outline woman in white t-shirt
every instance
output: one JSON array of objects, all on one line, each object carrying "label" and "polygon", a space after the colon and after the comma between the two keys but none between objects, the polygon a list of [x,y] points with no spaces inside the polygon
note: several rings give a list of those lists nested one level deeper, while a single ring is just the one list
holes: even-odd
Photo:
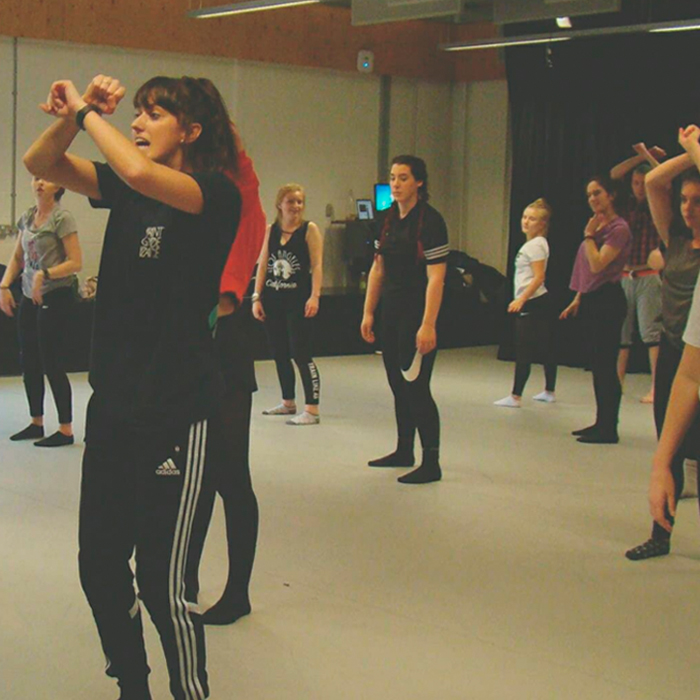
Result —
[{"label": "woman in white t-shirt", "polygon": [[552,335],[554,318],[549,294],[545,286],[545,279],[549,250],[547,239],[548,229],[552,211],[548,203],[542,197],[525,208],[521,222],[522,230],[527,240],[520,249],[515,260],[514,298],[508,307],[508,312],[516,315],[516,362],[514,384],[510,395],[495,402],[496,406],[520,408],[523,391],[529,377],[532,362],[541,354],[545,371],[545,390],[534,396],[534,400],[550,403],[554,402],[557,366],[553,351]]}]

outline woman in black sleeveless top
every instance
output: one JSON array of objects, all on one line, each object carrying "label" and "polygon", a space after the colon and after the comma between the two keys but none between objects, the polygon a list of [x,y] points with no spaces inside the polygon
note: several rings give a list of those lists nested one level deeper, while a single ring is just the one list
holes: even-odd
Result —
[{"label": "woman in black sleeveless top", "polygon": [[382,303],[382,347],[385,370],[394,398],[398,438],[396,451],[368,463],[372,467],[409,467],[414,465],[414,438],[417,429],[421,440],[423,451],[422,463],[418,468],[398,479],[400,483],[421,484],[440,480],[442,475],[439,459],[440,427],[438,410],[430,390],[430,381],[437,352],[436,322],[441,304],[449,249],[446,225],[440,213],[428,204],[428,173],[424,161],[414,156],[397,156],[393,161],[390,175],[394,202],[385,219],[369,278],[360,333],[366,342],[374,343],[374,314],[381,295]]},{"label": "woman in black sleeveless top", "polygon": [[319,423],[320,375],[311,354],[311,320],[318,312],[322,281],[323,240],[320,230],[313,222],[304,221],[305,193],[300,185],[290,184],[281,187],[276,197],[277,219],[268,229],[259,260],[252,306],[255,318],[264,322],[270,348],[275,361],[282,392],[282,403],[271,409],[263,411],[263,415],[294,415],[297,411],[295,399],[295,377],[292,358],[299,369],[305,394],[305,411],[286,422],[291,425],[313,425]]}]

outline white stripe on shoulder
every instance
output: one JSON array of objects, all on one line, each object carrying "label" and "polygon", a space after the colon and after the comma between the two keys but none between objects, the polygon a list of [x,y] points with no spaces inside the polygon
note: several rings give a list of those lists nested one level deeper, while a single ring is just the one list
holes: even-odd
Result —
[{"label": "white stripe on shoulder", "polygon": [[429,260],[445,256],[449,253],[449,244],[444,244],[446,245],[436,247],[428,250],[424,250],[424,254],[425,258]]}]

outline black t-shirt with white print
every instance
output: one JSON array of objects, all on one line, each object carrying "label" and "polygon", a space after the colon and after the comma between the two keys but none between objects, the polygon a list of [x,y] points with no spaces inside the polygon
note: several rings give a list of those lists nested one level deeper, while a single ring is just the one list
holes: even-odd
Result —
[{"label": "black t-shirt with white print", "polygon": [[[90,201],[95,208],[110,208],[99,272],[93,334],[90,381],[99,410],[91,412],[105,420],[142,432],[169,431],[208,417],[217,408],[221,387],[221,380],[207,318],[217,302],[220,277],[240,219],[241,197],[235,185],[222,173],[192,173],[204,196],[204,209],[194,216],[131,190],[106,164],[95,163],[102,200]],[[100,433],[99,426],[88,426],[88,435]]]},{"label": "black t-shirt with white print", "polygon": [[[386,234],[382,245],[379,238],[376,245],[377,253],[383,256],[384,270],[383,293],[423,292],[427,284],[426,265],[446,263],[449,250],[447,227],[441,214],[427,203],[418,203],[404,219],[400,219],[397,210],[390,213],[394,219]],[[423,254],[419,253],[419,244]]]}]

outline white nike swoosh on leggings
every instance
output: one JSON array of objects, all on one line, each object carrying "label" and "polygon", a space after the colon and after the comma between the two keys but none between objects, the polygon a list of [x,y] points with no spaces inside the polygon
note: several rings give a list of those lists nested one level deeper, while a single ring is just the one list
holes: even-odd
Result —
[{"label": "white nike swoosh on leggings", "polygon": [[406,381],[411,382],[415,381],[418,377],[420,373],[421,369],[423,357],[417,350],[410,366],[407,370],[401,370],[403,376]]}]

